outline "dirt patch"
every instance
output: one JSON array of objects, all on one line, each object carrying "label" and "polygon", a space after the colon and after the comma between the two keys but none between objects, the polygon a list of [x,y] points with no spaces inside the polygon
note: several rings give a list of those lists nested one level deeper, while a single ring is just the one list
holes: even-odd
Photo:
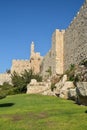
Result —
[{"label": "dirt patch", "polygon": [[30,112],[29,113],[19,114],[15,113],[17,114],[4,114],[0,115],[0,118],[6,118],[14,122],[17,122],[25,119],[30,120],[34,120],[43,119],[48,117],[48,114],[45,112],[38,113]]},{"label": "dirt patch", "polygon": [[43,112],[39,113],[35,114],[37,113],[29,112],[31,113],[27,113],[27,118],[28,118],[32,119],[30,118],[35,119],[43,119],[48,117],[47,113]]},{"label": "dirt patch", "polygon": [[24,119],[23,115],[20,115],[16,114],[12,116],[12,121],[16,122],[17,121],[23,120]]},{"label": "dirt patch", "polygon": [[37,117],[42,119],[48,117],[47,113],[43,112],[41,113],[40,113],[36,116],[39,116]]},{"label": "dirt patch", "polygon": [[13,114],[15,115],[11,114],[13,115],[9,114],[2,114],[1,116],[0,114],[0,118],[5,118],[6,120],[6,118],[10,120],[15,122],[18,121],[23,120],[23,116],[20,114]]}]

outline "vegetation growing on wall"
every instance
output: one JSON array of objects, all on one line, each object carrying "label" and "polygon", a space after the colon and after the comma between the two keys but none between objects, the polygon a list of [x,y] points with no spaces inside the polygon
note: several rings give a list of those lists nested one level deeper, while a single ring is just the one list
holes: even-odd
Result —
[{"label": "vegetation growing on wall", "polygon": [[75,75],[74,77],[75,71],[75,65],[73,64],[71,64],[69,69],[64,73],[67,74],[69,82],[70,81],[74,81]]},{"label": "vegetation growing on wall", "polygon": [[80,81],[81,82],[85,81],[86,83],[87,81],[87,59],[86,59],[82,61],[81,62],[79,65],[74,65],[72,64],[69,69],[65,72],[67,74],[68,78],[69,81],[73,81],[76,85],[76,82]]},{"label": "vegetation growing on wall", "polygon": [[83,66],[87,67],[87,59],[85,59],[81,61],[80,64],[81,65],[85,65]]},{"label": "vegetation growing on wall", "polygon": [[50,77],[52,74],[52,72],[51,67],[50,65],[47,71],[46,71],[49,75]]}]

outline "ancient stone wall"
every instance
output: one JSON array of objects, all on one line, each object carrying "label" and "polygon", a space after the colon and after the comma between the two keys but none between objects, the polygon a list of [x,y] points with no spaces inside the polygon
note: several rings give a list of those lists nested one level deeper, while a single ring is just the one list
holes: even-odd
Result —
[{"label": "ancient stone wall", "polygon": [[43,57],[39,55],[41,54],[39,53],[33,53],[33,54],[30,59],[30,66],[34,73],[39,73],[40,71],[40,67]]},{"label": "ancient stone wall", "polygon": [[65,31],[64,38],[64,70],[67,70],[69,68],[70,64],[79,64],[79,62],[86,58],[87,58],[87,2],[86,0],[83,6],[82,6],[80,10],[77,14],[73,21],[71,23],[67,30]]},{"label": "ancient stone wall", "polygon": [[34,52],[34,42],[32,42],[31,47],[31,53],[30,60],[13,60],[12,62],[11,73],[15,72],[14,71],[18,73],[19,74],[23,73],[25,70],[29,70],[32,69],[34,73],[39,73],[40,71],[40,65],[42,61],[43,57],[39,55],[41,54],[40,53]]},{"label": "ancient stone wall", "polygon": [[64,47],[63,49],[64,44],[63,41],[65,30],[61,30],[55,29],[57,30],[53,33],[52,40],[52,59],[54,59],[54,61],[55,62],[51,63],[56,65],[52,67],[54,68],[51,70],[53,70],[53,74],[63,74],[63,51]]},{"label": "ancient stone wall", "polygon": [[52,46],[50,50],[44,58],[41,65],[41,74],[43,75],[47,75],[47,72],[46,72],[49,68],[50,66],[52,73],[52,75],[57,74],[62,74],[63,72],[63,36],[65,31],[64,30],[60,31],[61,30],[56,29],[52,36]]},{"label": "ancient stone wall", "polygon": [[42,75],[46,75],[46,70],[48,70],[50,66],[51,68],[52,74],[61,74],[65,72],[65,71],[70,68],[68,67],[72,64],[79,64],[82,60],[87,58],[87,0],[85,2],[76,16],[73,20],[68,28],[64,31],[58,31],[60,30],[56,29],[52,36],[52,47],[45,57],[44,58],[44,59],[41,66],[42,74]]},{"label": "ancient stone wall", "polygon": [[11,75],[6,73],[2,73],[4,74],[0,74],[0,85],[3,85],[4,82],[9,82],[7,83],[11,84]]},{"label": "ancient stone wall", "polygon": [[18,73],[19,74],[23,73],[25,69],[26,70],[29,70],[31,68],[30,61],[28,60],[13,60],[12,62],[11,73],[15,72],[14,71]]},{"label": "ancient stone wall", "polygon": [[41,75],[44,76],[42,75],[47,76],[45,78],[49,76],[49,75],[48,71],[50,66],[52,69],[52,61],[51,52],[52,54],[51,50],[50,50],[43,59],[42,63],[41,64],[40,71],[41,69]]},{"label": "ancient stone wall", "polygon": [[65,30],[61,30],[56,29],[52,36],[52,46],[51,48],[44,58],[40,56],[40,53],[36,53],[34,50],[34,42],[32,42],[31,47],[31,53],[30,60],[13,60],[12,65],[11,72],[12,74],[14,70],[15,71],[18,73],[22,73],[25,69],[27,70],[31,69],[35,72],[33,73],[39,73],[40,71],[43,76],[49,75],[49,73],[47,72],[49,69],[49,67],[52,74],[52,75],[57,74],[62,74],[68,69],[71,64],[79,64],[83,59],[87,58],[87,0],[85,0],[85,2],[78,13],[77,14],[73,21],[71,23],[69,27]]}]

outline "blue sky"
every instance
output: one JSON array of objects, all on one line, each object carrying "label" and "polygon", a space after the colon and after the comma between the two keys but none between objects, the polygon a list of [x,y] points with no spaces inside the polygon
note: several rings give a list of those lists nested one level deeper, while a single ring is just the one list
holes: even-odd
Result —
[{"label": "blue sky", "polygon": [[30,53],[30,45],[33,40],[35,44],[35,50],[41,53],[42,57],[43,56],[47,53],[51,46],[51,38],[52,34],[57,28],[60,29],[66,29],[69,25],[72,20],[81,7],[85,0],[0,0],[0,73],[2,73],[6,71],[6,69],[10,69],[12,64],[12,59],[29,59]]}]

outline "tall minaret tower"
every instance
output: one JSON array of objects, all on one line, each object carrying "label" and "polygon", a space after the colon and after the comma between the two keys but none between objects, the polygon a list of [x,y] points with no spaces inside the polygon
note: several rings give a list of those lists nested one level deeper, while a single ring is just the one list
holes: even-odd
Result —
[{"label": "tall minaret tower", "polygon": [[34,54],[34,42],[32,40],[31,47],[31,58]]}]

